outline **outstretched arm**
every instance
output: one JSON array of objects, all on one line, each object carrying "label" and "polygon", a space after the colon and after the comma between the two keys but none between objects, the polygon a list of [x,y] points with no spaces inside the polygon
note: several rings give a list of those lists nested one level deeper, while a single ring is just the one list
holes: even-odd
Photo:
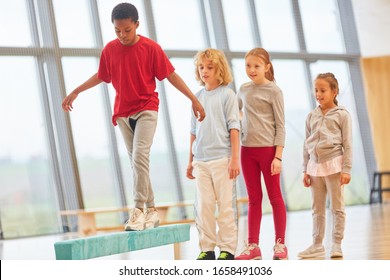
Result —
[{"label": "outstretched arm", "polygon": [[205,117],[205,113],[204,109],[196,97],[191,91],[182,79],[176,72],[172,72],[167,78],[170,83],[177,89],[190,99],[192,103],[192,107],[195,115],[198,119],[200,121],[202,121]]},{"label": "outstretched arm", "polygon": [[62,107],[65,112],[67,112],[72,111],[73,107],[72,105],[74,100],[78,97],[79,93],[80,93],[93,87],[101,83],[103,81],[98,78],[98,73],[96,73],[92,76],[86,81],[71,92],[70,94],[65,97],[62,103]]}]

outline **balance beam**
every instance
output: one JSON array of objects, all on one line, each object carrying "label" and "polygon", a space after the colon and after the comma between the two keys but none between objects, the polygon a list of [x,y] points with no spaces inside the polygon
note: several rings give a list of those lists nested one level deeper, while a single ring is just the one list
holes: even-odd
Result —
[{"label": "balance beam", "polygon": [[174,259],[180,259],[180,242],[188,241],[190,238],[190,224],[174,224],[141,231],[128,231],[118,232],[75,239],[56,242],[54,245],[56,257],[57,260],[81,260],[94,258],[129,252],[144,249],[161,246],[169,244],[174,244]]}]

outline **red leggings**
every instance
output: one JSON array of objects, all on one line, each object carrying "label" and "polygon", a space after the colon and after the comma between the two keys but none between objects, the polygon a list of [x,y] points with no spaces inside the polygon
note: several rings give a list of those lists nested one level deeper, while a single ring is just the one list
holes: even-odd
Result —
[{"label": "red leggings", "polygon": [[241,160],[242,170],[246,185],[248,196],[248,243],[254,243],[259,244],[260,227],[262,216],[262,200],[263,196],[261,182],[261,172],[263,175],[270,203],[272,207],[275,232],[275,242],[280,238],[280,243],[284,244],[285,239],[286,221],[286,209],[280,186],[280,174],[271,176],[271,164],[275,155],[275,147],[247,147],[241,146]]}]

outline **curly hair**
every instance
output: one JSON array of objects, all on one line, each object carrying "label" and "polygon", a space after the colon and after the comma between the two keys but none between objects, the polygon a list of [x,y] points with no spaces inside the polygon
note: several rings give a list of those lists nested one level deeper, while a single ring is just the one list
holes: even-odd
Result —
[{"label": "curly hair", "polygon": [[207,48],[206,50],[200,51],[196,54],[194,59],[195,69],[196,80],[203,86],[205,85],[201,78],[198,70],[198,66],[205,60],[210,60],[216,68],[216,75],[219,85],[227,85],[234,80],[233,78],[230,67],[226,58],[223,52],[219,50],[211,48]]}]

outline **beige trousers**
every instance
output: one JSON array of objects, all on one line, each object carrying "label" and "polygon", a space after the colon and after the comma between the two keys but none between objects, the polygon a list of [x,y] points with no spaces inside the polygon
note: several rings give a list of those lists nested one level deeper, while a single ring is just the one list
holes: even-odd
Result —
[{"label": "beige trousers", "polygon": [[118,118],[117,122],[123,137],[127,150],[133,172],[133,184],[134,206],[141,209],[145,208],[154,207],[154,194],[151,183],[149,171],[150,157],[150,151],[157,125],[158,111],[145,110],[126,118],[122,117]]},{"label": "beige trousers", "polygon": [[236,250],[238,229],[237,213],[236,192],[235,180],[229,179],[228,168],[229,158],[225,158],[206,162],[193,161],[194,172],[196,179],[195,223],[199,233],[199,244],[201,251],[214,251],[214,247],[219,247],[221,251],[227,251],[234,255]]},{"label": "beige trousers", "polygon": [[345,217],[344,186],[340,186],[340,173],[336,173],[328,176],[321,177],[311,176],[312,205],[313,227],[313,244],[322,244],[325,235],[326,215],[326,198],[329,197],[332,216],[332,242],[340,244],[344,236],[345,224]]}]

